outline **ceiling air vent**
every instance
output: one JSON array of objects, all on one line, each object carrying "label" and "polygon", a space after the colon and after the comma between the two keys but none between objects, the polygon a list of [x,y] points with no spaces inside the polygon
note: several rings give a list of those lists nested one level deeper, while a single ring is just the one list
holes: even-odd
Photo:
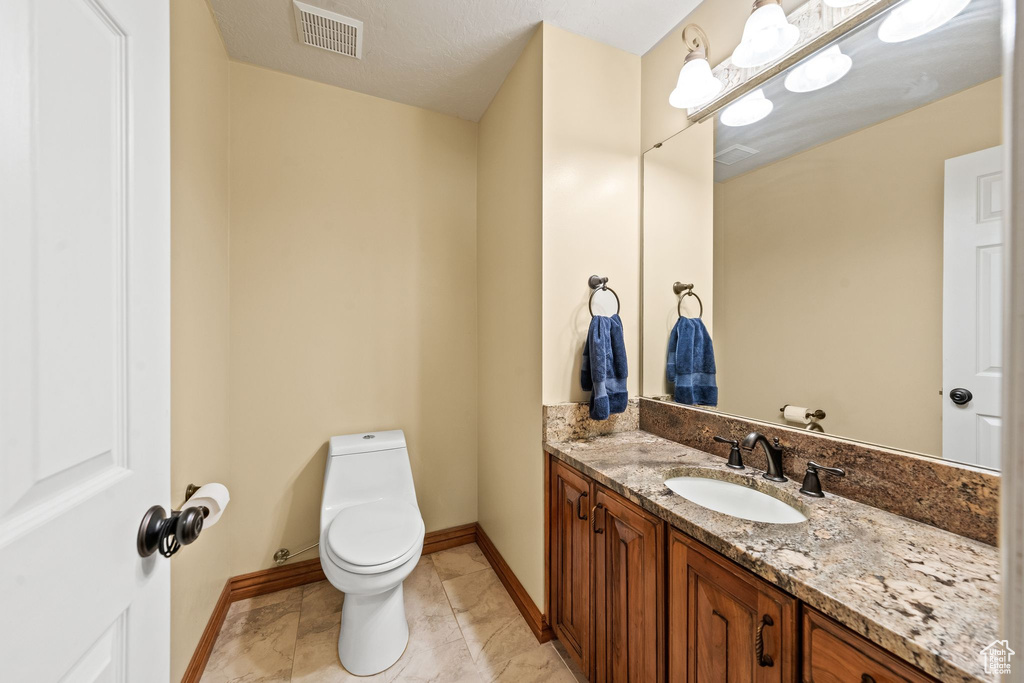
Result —
[{"label": "ceiling air vent", "polygon": [[363,31],[363,22],[295,0],[293,1],[298,39],[302,43],[361,60]]},{"label": "ceiling air vent", "polygon": [[731,165],[744,160],[754,155],[759,153],[759,151],[742,145],[736,144],[716,154],[714,158],[715,162],[725,165]]}]

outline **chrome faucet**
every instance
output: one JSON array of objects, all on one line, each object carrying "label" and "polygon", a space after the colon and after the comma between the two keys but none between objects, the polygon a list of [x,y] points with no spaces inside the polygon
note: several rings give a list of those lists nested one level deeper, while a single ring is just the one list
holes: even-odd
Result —
[{"label": "chrome faucet", "polygon": [[766,479],[778,482],[784,482],[788,479],[783,475],[782,456],[782,448],[777,437],[773,439],[773,443],[769,443],[768,438],[758,432],[752,432],[742,441],[741,446],[744,450],[752,451],[758,443],[761,443],[765,451],[767,458],[767,470],[762,476]]}]

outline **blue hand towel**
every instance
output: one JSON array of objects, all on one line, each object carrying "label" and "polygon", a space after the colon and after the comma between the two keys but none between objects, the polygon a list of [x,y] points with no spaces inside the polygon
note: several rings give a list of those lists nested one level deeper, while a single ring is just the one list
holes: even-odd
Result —
[{"label": "blue hand towel", "polygon": [[699,405],[716,406],[718,402],[718,392],[715,375],[716,368],[712,341],[703,322],[699,319],[680,317],[672,330],[669,342],[666,374],[668,380],[674,384],[673,398],[676,402],[689,405]]},{"label": "blue hand towel", "polygon": [[581,370],[581,386],[586,391],[591,391],[590,408],[590,418],[597,420],[605,420],[612,414],[625,412],[628,402],[628,396],[626,384],[628,370],[624,344],[622,322],[617,314],[610,317],[596,315],[592,319],[584,349]]}]

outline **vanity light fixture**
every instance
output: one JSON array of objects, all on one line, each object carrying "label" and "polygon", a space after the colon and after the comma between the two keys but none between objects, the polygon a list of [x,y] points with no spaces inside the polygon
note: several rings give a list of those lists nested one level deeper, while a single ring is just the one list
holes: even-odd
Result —
[{"label": "vanity light fixture", "polygon": [[691,23],[685,27],[682,34],[683,41],[690,50],[680,71],[676,86],[669,98],[670,105],[676,108],[685,109],[699,106],[711,101],[724,89],[724,84],[713,76],[708,59],[709,51],[707,34],[698,26]]},{"label": "vanity light fixture", "polygon": [[787,76],[784,83],[787,90],[796,93],[806,93],[824,88],[838,81],[848,73],[852,66],[852,58],[842,53],[839,45],[833,45],[802,63],[792,70]]},{"label": "vanity light fixture", "polygon": [[773,109],[773,103],[765,97],[763,90],[759,88],[734,103],[721,112],[720,121],[724,126],[735,127],[746,126],[757,122],[768,116]]},{"label": "vanity light fixture", "polygon": [[885,43],[898,43],[922,36],[942,26],[959,14],[969,4],[971,0],[907,0],[892,10],[879,27],[878,38]]},{"label": "vanity light fixture", "polygon": [[799,41],[800,29],[789,22],[781,5],[781,0],[755,0],[752,12],[745,25],[741,42],[732,55],[732,63],[741,68],[759,67],[774,61],[786,54]]}]

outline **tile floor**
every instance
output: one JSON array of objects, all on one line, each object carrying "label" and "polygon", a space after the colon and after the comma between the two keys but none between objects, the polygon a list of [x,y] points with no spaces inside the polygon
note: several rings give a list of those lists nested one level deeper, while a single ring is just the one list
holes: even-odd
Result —
[{"label": "tile floor", "polygon": [[411,637],[405,653],[393,667],[373,677],[356,677],[345,671],[338,660],[337,647],[343,594],[324,581],[232,603],[201,681],[207,683],[283,681],[326,683],[349,681],[418,682],[462,682],[577,683],[585,680],[557,641],[540,645],[479,548],[473,544],[423,556],[405,583],[404,592]]}]

